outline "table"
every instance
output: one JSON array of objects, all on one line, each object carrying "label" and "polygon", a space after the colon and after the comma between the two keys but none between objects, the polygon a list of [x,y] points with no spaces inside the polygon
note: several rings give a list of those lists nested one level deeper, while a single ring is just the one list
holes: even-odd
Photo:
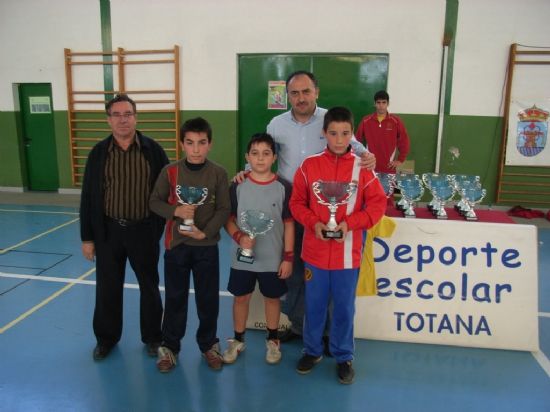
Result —
[{"label": "table", "polygon": [[[538,286],[537,231],[534,225],[508,224],[513,221],[502,211],[479,210],[479,221],[466,221],[449,209],[449,220],[437,220],[422,207],[418,211],[419,218],[395,218],[396,228],[391,238],[375,238],[373,250],[376,264],[378,296],[356,297],[355,336],[361,338],[407,342],[535,351],[539,349],[538,312]],[[248,328],[264,328],[263,300],[257,289],[251,302]],[[282,315],[280,327],[284,328],[289,324],[286,316]],[[389,208],[388,216],[402,213]]]}]

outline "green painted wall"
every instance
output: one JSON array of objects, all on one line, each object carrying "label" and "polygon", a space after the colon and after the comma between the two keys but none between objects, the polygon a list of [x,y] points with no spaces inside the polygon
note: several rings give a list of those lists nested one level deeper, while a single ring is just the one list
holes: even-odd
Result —
[{"label": "green painted wall", "polygon": [[[495,189],[498,170],[498,159],[502,127],[502,119],[498,117],[466,116],[446,116],[440,166],[440,171],[444,173],[476,174],[480,175],[484,186],[489,190],[484,203],[493,203],[495,198]],[[193,117],[202,116],[211,123],[213,130],[213,147],[209,158],[225,167],[230,177],[237,171],[237,111],[208,111],[181,111],[181,122]],[[438,120],[436,115],[423,115],[399,114],[407,127],[411,140],[411,152],[408,158],[415,161],[415,173],[434,172],[436,153],[437,129]],[[0,140],[0,186],[13,187],[23,187],[25,179],[22,163],[22,150],[18,136],[17,114],[13,112],[0,112],[0,122],[3,134]],[[59,165],[59,179],[61,188],[72,188],[70,162],[67,111],[56,111],[54,117],[56,134],[57,154]]]},{"label": "green painted wall", "polygon": [[237,166],[237,111],[182,111],[180,118],[181,123],[189,119],[200,116],[206,119],[210,124],[212,128],[212,148],[208,158],[214,161],[225,167],[230,178],[235,174]]},{"label": "green painted wall", "polygon": [[68,115],[67,111],[55,111],[54,116],[55,136],[57,148],[58,169],[59,177],[59,184],[61,188],[72,188],[71,160],[70,147],[70,140],[68,126]]},{"label": "green painted wall", "polygon": [[17,116],[15,112],[0,112],[0,122],[2,135],[0,137],[0,186],[5,187],[23,187],[24,172],[20,152],[22,149],[21,144],[21,140],[18,136],[18,129],[19,131]]}]

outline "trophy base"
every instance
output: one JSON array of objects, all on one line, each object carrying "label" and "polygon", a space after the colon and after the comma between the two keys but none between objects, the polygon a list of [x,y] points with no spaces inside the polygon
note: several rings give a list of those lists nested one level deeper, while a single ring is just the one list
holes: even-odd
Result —
[{"label": "trophy base", "polygon": [[343,232],[341,231],[328,231],[322,230],[323,237],[327,239],[341,239],[343,236]]},{"label": "trophy base", "polygon": [[193,231],[193,229],[191,225],[184,224],[180,224],[178,227],[179,230],[182,231],[189,232]]},{"label": "trophy base", "polygon": [[249,256],[250,255],[245,255],[242,253],[242,249],[239,248],[237,252],[237,259],[240,263],[241,262],[249,264],[252,264],[254,261],[255,260],[253,255]]}]

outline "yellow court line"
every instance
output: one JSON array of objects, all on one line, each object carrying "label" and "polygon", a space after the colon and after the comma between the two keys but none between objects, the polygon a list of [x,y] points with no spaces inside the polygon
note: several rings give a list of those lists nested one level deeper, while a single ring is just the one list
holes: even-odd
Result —
[{"label": "yellow court line", "polygon": [[0,255],[1,255],[20,246],[21,246],[30,242],[46,235],[55,231],[59,229],[75,222],[79,220],[79,218],[77,218],[60,225],[53,228],[47,231],[37,235],[29,239],[23,241],[15,245],[9,247],[5,249],[0,250]]},{"label": "yellow court line", "polygon": [[[17,324],[29,316],[33,313],[47,304],[51,301],[65,292],[77,284],[76,282],[68,284],[62,288],[45,299],[41,302],[1,328],[0,329],[0,334],[4,333],[4,332]],[[84,273],[84,274],[75,280],[83,280],[95,271],[95,267]]]}]

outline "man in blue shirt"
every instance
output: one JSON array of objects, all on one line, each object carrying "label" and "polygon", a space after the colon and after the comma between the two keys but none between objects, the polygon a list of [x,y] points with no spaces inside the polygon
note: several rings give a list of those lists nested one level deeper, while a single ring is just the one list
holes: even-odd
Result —
[{"label": "man in blue shirt", "polygon": [[[277,145],[278,159],[278,174],[288,181],[292,182],[295,172],[306,157],[322,152],[325,148],[327,143],[322,132],[324,116],[327,110],[317,106],[319,91],[317,80],[312,73],[305,71],[298,71],[291,74],[287,79],[286,84],[288,99],[291,106],[291,110],[273,118],[267,127],[267,132],[272,135]],[[288,293],[282,303],[282,312],[287,315],[292,325],[280,337],[282,342],[289,341],[302,335],[304,311],[304,266],[300,257],[303,233],[303,227],[296,225],[295,247],[293,271],[291,277],[287,279]],[[363,145],[353,138],[351,144],[355,153],[362,158],[362,166],[374,169],[376,162],[375,156],[368,152]]]}]

